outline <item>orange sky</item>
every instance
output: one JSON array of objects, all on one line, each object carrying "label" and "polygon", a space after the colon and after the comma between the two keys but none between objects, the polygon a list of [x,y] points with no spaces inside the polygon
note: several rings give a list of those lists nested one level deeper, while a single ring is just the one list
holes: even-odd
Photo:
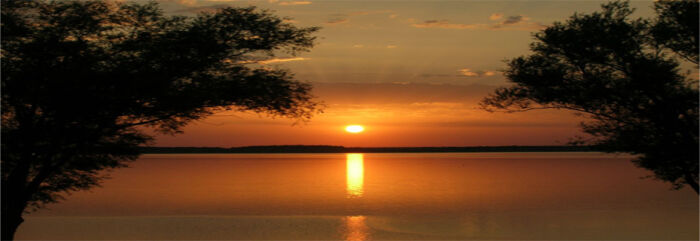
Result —
[{"label": "orange sky", "polygon": [[[181,0],[160,2],[168,14],[191,14],[196,11],[225,6],[254,6],[274,10],[277,15],[291,17],[298,26],[320,26],[317,45],[310,52],[297,56],[283,56],[264,64],[269,68],[290,69],[300,80],[313,83],[315,96],[326,105],[324,112],[305,124],[293,125],[294,120],[270,118],[251,113],[225,112],[191,124],[184,129],[185,133],[174,136],[157,136],[154,146],[208,146],[283,145],[291,144],[361,146],[460,146],[483,145],[552,145],[563,144],[576,135],[581,135],[577,126],[582,119],[564,111],[535,111],[515,114],[491,113],[478,109],[478,102],[492,90],[508,84],[499,70],[506,68],[504,60],[528,54],[528,47],[532,40],[531,34],[554,21],[562,21],[577,12],[589,13],[598,10],[602,1],[508,1],[504,2],[450,1],[298,1],[282,0],[260,1],[213,1]],[[637,9],[636,16],[652,16],[651,1],[634,1],[630,4]],[[364,133],[353,134],[343,131],[348,124],[365,125]]]}]

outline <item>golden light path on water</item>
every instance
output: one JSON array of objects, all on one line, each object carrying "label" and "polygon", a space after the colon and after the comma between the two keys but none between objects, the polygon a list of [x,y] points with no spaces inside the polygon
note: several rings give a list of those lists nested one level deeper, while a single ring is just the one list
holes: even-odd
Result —
[{"label": "golden light path on water", "polygon": [[361,197],[363,193],[364,172],[363,159],[363,154],[348,153],[346,158],[347,168],[347,185],[346,189],[348,198],[354,198]]},{"label": "golden light path on water", "polygon": [[[364,175],[363,154],[351,153],[346,154],[346,176],[347,180],[346,184],[347,196],[349,198],[358,198],[362,197],[363,193]],[[369,239],[369,231],[366,222],[366,216],[349,216],[345,217],[345,223],[346,227],[345,236],[345,240],[350,241],[363,241]]]},{"label": "golden light path on water", "polygon": [[345,217],[346,225],[345,241],[362,241],[369,240],[369,231],[367,226],[365,222],[366,216],[349,216]]}]

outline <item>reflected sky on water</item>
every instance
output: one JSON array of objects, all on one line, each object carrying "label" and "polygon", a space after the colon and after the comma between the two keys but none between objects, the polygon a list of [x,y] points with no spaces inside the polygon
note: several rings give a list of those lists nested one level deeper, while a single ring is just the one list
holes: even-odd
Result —
[{"label": "reflected sky on water", "polygon": [[334,240],[447,239],[696,239],[698,234],[698,196],[689,189],[671,191],[668,184],[653,180],[639,178],[650,174],[630,164],[628,156],[618,156],[595,153],[425,153],[367,154],[353,153],[349,154],[225,154],[145,155],[129,168],[116,170],[102,187],[76,193],[63,202],[31,214],[20,228],[18,237],[25,239],[326,239]]}]

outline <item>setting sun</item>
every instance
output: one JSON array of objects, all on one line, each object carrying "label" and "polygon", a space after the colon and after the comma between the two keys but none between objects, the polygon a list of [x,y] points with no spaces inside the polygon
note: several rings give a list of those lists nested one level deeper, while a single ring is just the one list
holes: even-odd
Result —
[{"label": "setting sun", "polygon": [[345,127],[345,129],[346,131],[352,133],[359,133],[364,131],[364,127],[360,125],[349,125]]}]

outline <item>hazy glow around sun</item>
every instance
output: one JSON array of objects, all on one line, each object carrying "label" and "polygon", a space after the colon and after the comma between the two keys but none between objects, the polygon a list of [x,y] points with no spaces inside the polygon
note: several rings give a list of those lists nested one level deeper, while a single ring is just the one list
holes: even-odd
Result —
[{"label": "hazy glow around sun", "polygon": [[359,133],[363,131],[364,131],[364,127],[360,125],[349,125],[345,127],[345,129],[346,131],[352,133]]}]

